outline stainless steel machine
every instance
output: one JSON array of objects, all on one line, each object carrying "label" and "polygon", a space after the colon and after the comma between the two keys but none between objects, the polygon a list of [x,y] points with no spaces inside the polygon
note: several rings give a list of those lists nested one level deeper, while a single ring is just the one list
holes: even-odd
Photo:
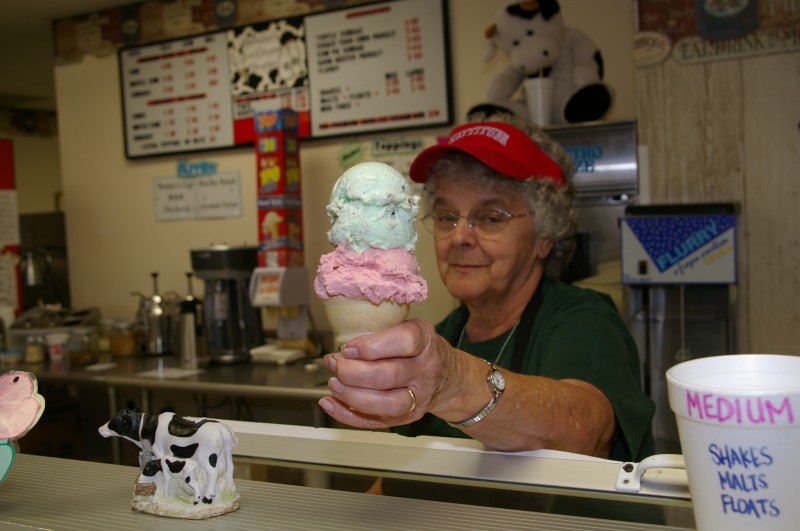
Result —
[{"label": "stainless steel machine", "polygon": [[547,128],[546,133],[560,143],[575,162],[576,170],[573,180],[576,190],[576,202],[579,212],[579,222],[576,252],[569,269],[565,274],[565,281],[573,282],[596,275],[608,265],[616,272],[620,254],[619,239],[619,219],[623,216],[626,207],[634,203],[638,194],[638,172],[636,127],[634,121],[620,121]]},{"label": "stainless steel machine", "polygon": [[260,311],[251,304],[249,293],[250,276],[257,265],[257,246],[240,246],[236,247],[222,245],[190,250],[192,267],[197,277],[203,280],[205,285],[204,304],[204,319],[206,343],[209,363],[228,364],[246,362],[250,360],[250,349],[263,343],[263,331]]},{"label": "stainless steel machine", "polygon": [[735,333],[736,275],[736,222],[738,205],[725,204],[649,205],[628,207],[621,224],[622,278],[626,288],[629,327],[637,343],[642,359],[644,387],[657,404],[653,426],[657,453],[681,453],[675,418],[669,407],[665,374],[672,365],[695,358],[736,353]]}]

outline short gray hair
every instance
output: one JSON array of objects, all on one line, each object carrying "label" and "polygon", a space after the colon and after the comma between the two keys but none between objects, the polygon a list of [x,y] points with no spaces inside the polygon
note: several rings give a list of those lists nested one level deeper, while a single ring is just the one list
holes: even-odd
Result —
[{"label": "short gray hair", "polygon": [[558,278],[569,263],[575,250],[575,237],[578,221],[578,213],[574,203],[574,187],[571,180],[575,170],[573,161],[560,145],[549,137],[536,125],[506,113],[489,114],[475,113],[470,116],[469,122],[501,122],[517,127],[538,144],[540,148],[562,168],[568,186],[557,189],[551,179],[538,179],[518,180],[509,178],[497,172],[470,155],[457,151],[446,152],[430,166],[423,196],[426,214],[432,210],[432,200],[438,183],[444,178],[456,176],[463,185],[491,188],[500,193],[524,198],[533,216],[534,231],[540,236],[550,239],[555,245],[545,261],[545,275],[551,278]]}]

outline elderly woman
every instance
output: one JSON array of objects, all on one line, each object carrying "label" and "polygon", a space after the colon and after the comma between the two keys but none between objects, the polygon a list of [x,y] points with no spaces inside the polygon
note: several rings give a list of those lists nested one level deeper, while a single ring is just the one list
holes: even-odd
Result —
[{"label": "elderly woman", "polygon": [[639,460],[654,452],[650,425],[655,406],[641,390],[637,348],[609,297],[556,280],[573,253],[577,214],[572,202],[572,163],[562,149],[530,124],[506,115],[497,114],[454,128],[447,143],[425,149],[411,165],[410,177],[425,184],[427,211],[423,222],[433,235],[440,276],[450,293],[463,303],[434,328],[422,320],[410,320],[384,332],[355,338],[340,352],[327,355],[324,362],[336,375],[328,382],[332,395],[319,400],[323,409],[340,422],[362,428],[389,428],[408,435],[470,436],[497,450],[516,451],[547,448],[623,460]]}]

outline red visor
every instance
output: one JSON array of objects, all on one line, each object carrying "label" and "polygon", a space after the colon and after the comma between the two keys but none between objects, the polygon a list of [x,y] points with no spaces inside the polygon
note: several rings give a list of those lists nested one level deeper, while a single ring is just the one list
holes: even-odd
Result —
[{"label": "red visor", "polygon": [[428,169],[440,156],[449,151],[455,150],[471,155],[496,171],[510,178],[522,180],[542,178],[550,178],[559,189],[565,185],[565,179],[561,167],[552,159],[531,139],[517,128],[507,124],[496,122],[468,123],[455,128],[451,133],[446,143],[428,147],[417,156],[410,167],[409,174],[414,182],[425,182],[428,177]]}]

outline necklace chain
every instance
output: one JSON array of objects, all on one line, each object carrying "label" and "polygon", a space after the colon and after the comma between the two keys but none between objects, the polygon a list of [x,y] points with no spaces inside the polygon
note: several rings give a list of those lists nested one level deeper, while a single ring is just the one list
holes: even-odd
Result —
[{"label": "necklace chain", "polygon": [[[517,328],[520,323],[520,320],[518,320],[511,329],[502,346],[499,353],[494,362],[494,365],[497,365],[503,354],[510,340]],[[466,323],[461,332],[456,348],[460,350],[463,341],[465,337],[466,331]]]}]

